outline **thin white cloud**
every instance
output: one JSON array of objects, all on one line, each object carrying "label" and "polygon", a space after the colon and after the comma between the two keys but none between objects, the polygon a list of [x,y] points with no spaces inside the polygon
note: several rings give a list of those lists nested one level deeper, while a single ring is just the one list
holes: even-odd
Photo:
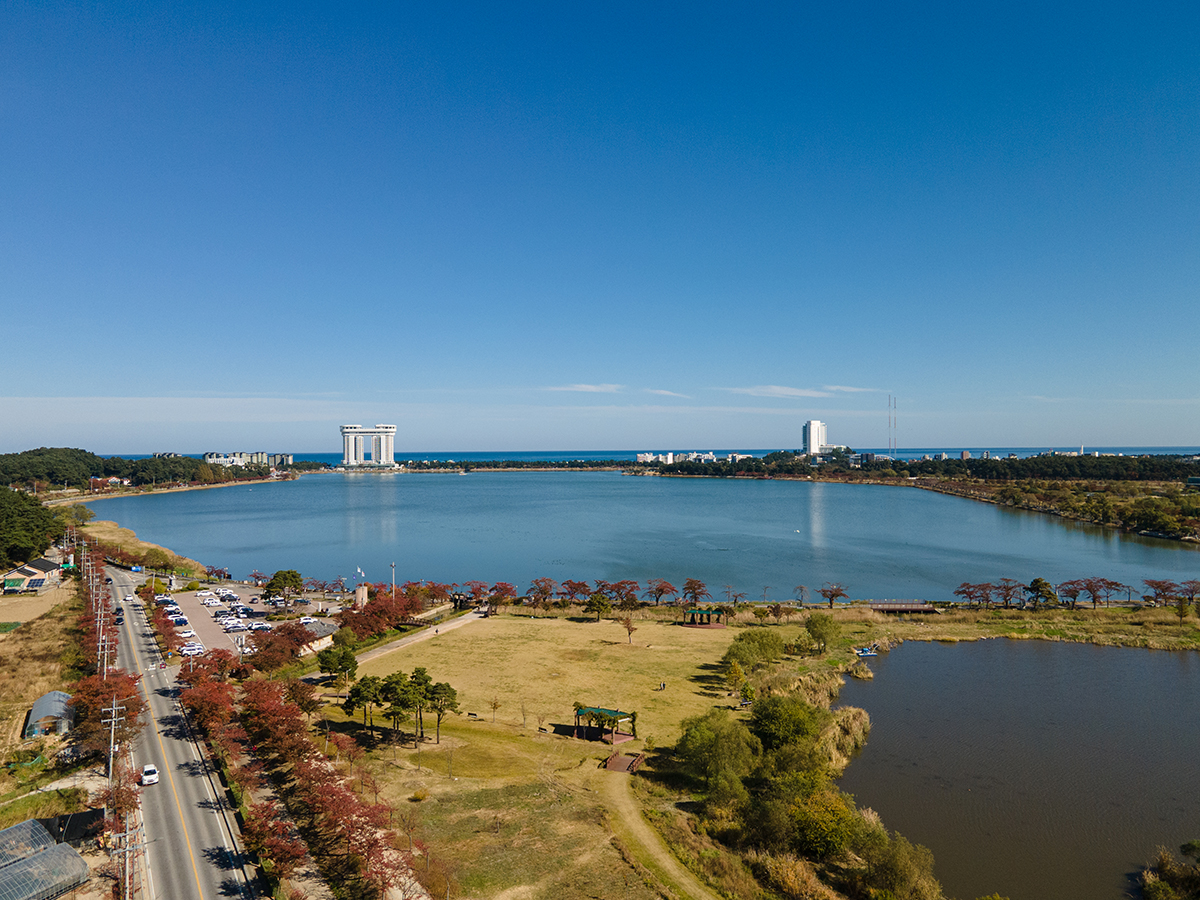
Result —
[{"label": "thin white cloud", "polygon": [[820,391],[816,390],[773,385],[765,385],[742,388],[724,388],[729,392],[758,397],[777,398],[816,398],[833,396],[827,391]]},{"label": "thin white cloud", "polygon": [[646,393],[648,393],[663,396],[676,397],[686,399],[691,399],[688,395],[684,395],[676,392],[660,389],[644,389]]},{"label": "thin white cloud", "polygon": [[572,392],[595,393],[617,393],[621,391],[622,386],[617,384],[598,384],[594,385],[586,384],[573,384],[575,385],[555,386],[545,388],[545,390],[552,391]]},{"label": "thin white cloud", "polygon": [[880,389],[835,385],[823,385],[824,391],[837,392],[853,393],[866,392],[880,392]]}]

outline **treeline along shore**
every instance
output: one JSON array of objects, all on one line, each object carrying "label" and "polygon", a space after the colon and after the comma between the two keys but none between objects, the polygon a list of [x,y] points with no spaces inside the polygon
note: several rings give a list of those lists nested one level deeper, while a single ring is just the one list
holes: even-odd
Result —
[{"label": "treeline along shore", "polygon": [[632,473],[680,477],[769,478],[910,486],[1121,529],[1126,531],[1182,541],[1200,541],[1200,491],[1187,480],[1200,477],[1200,462],[1193,456],[1159,454],[1138,456],[1081,456],[1047,455],[1020,459],[914,460],[869,459],[852,465],[850,452],[841,452],[815,464],[802,454],[780,450],[765,457],[713,462],[684,461],[671,464],[644,464],[626,469]]}]

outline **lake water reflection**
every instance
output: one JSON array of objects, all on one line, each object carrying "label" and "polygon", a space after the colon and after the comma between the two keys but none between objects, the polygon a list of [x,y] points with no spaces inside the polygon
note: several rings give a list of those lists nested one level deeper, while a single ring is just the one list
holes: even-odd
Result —
[{"label": "lake water reflection", "polygon": [[867,709],[873,724],[866,750],[848,768],[840,785],[911,840],[931,847],[947,895],[967,900],[995,891],[1014,900],[1114,900],[1127,896],[1130,875],[1141,870],[1160,844],[1176,850],[1182,842],[1200,837],[1200,722],[1193,705],[1200,687],[1200,655],[1189,653],[1001,639],[955,645],[908,643],[872,662],[874,681],[848,683],[839,702]]},{"label": "lake water reflection", "polygon": [[100,519],[115,519],[144,538],[243,578],[254,569],[296,568],[308,577],[352,579],[360,566],[372,581],[387,581],[394,561],[398,580],[511,581],[524,589],[534,577],[617,580],[662,577],[679,586],[686,577],[701,578],[717,596],[726,583],[756,599],[770,585],[770,599],[788,599],[797,583],[815,589],[827,581],[843,581],[852,597],[951,600],[957,584],[1013,577],[1027,582],[1037,575],[1054,582],[1096,574],[1136,585],[1143,578],[1193,578],[1200,572],[1200,556],[1194,548],[1167,541],[1123,537],[1112,531],[909,488],[798,482],[626,477],[616,473],[474,472],[467,476],[430,474],[308,475],[298,481],[151,496],[107,499],[91,504]]}]

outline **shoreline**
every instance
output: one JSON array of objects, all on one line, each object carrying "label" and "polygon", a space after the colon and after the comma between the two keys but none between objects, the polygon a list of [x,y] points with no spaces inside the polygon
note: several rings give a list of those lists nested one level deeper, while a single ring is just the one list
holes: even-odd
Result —
[{"label": "shoreline", "polygon": [[97,494],[84,494],[68,497],[57,497],[41,500],[44,506],[50,507],[78,505],[106,499],[122,498],[184,492],[238,486],[277,483],[298,480],[298,476],[294,478],[268,478],[240,480],[210,484],[180,485],[160,489],[116,491]]}]

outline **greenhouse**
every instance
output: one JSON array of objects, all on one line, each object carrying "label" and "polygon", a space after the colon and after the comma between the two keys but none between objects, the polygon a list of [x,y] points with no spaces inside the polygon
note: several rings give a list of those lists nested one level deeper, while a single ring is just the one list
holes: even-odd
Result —
[{"label": "greenhouse", "polygon": [[35,820],[28,820],[0,831],[0,900],[50,900],[88,881],[88,866],[80,854],[68,845],[56,843],[44,826]]}]

